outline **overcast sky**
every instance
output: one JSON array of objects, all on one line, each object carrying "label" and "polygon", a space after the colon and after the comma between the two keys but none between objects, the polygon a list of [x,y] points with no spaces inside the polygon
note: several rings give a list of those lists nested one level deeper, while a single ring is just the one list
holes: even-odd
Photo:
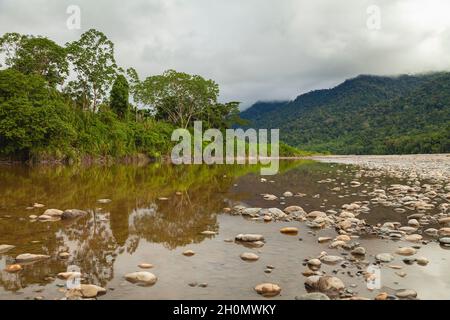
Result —
[{"label": "overcast sky", "polygon": [[[91,28],[95,28],[105,33],[116,45],[116,58],[122,67],[135,67],[142,77],[157,74],[169,69],[198,74],[216,80],[221,88],[221,101],[234,100],[241,101],[244,107],[258,100],[294,99],[298,94],[314,89],[331,87],[350,77],[360,74],[386,74],[413,73],[450,69],[450,0],[317,0],[311,1],[293,0],[70,0],[0,0],[0,33],[13,32],[47,36],[62,44],[78,38],[81,33]],[[78,5],[81,10],[81,30],[69,30],[65,23],[69,16],[66,12],[68,5]],[[366,12],[371,5],[379,6],[381,19],[378,30],[374,11]]]}]

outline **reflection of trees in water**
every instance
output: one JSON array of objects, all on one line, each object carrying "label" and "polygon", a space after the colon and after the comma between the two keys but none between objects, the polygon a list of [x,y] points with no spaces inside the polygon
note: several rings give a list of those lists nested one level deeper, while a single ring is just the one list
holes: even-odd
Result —
[{"label": "reflection of trees in water", "polygon": [[220,210],[223,205],[223,198],[221,194],[216,191],[212,194],[199,190],[194,193],[185,192],[178,196],[174,196],[166,202],[160,202],[148,208],[139,208],[133,211],[130,217],[130,233],[138,235],[149,242],[160,243],[171,249],[191,243],[197,243],[202,241],[206,237],[199,234],[206,230],[217,230],[218,228],[216,213]]},{"label": "reflection of trees in water", "polygon": [[[223,206],[223,195],[231,186],[235,177],[249,172],[252,168],[235,166],[175,166],[156,164],[144,167],[130,166],[94,167],[87,168],[73,167],[39,168],[13,167],[0,171],[0,217],[5,214],[12,215],[11,219],[0,219],[0,243],[11,244],[18,247],[2,257],[12,263],[16,254],[25,253],[48,254],[53,258],[24,267],[23,271],[17,274],[9,274],[0,270],[0,286],[8,290],[15,291],[32,284],[46,284],[48,277],[67,270],[68,265],[78,265],[89,281],[103,286],[114,277],[114,265],[115,257],[126,251],[131,254],[135,252],[141,239],[162,244],[170,249],[206,239],[199,233],[205,230],[214,230],[218,228],[216,214]],[[46,208],[55,208],[62,209],[77,208],[89,211],[89,215],[76,221],[43,223],[29,221],[28,214],[42,214]],[[43,203],[47,206],[42,209],[26,210],[24,208],[35,202]],[[65,251],[67,247],[71,255],[68,260],[61,260],[57,258],[59,252]],[[96,200],[100,198],[109,198],[113,200],[110,204],[100,205]],[[159,201],[157,197],[170,197],[168,202]],[[181,191],[181,195],[174,194]]]}]

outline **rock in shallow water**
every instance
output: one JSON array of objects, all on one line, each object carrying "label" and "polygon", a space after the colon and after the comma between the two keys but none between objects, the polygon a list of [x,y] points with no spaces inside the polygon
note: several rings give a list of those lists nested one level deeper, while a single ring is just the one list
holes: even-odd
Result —
[{"label": "rock in shallow water", "polygon": [[306,289],[312,291],[318,291],[325,294],[330,297],[334,298],[339,296],[341,292],[345,289],[345,285],[342,280],[336,277],[330,276],[312,276],[307,278],[305,285]]},{"label": "rock in shallow water", "polygon": [[406,290],[401,290],[397,291],[395,295],[399,298],[404,299],[412,298],[416,298],[417,296],[417,292],[413,290],[409,289],[404,289]]},{"label": "rock in shallow water", "polygon": [[308,293],[294,298],[297,300],[330,300],[330,298],[326,295],[322,293],[318,292],[313,292],[315,293]]},{"label": "rock in shallow water", "polygon": [[125,279],[130,282],[145,286],[150,286],[156,283],[157,281],[157,277],[153,274],[149,272],[136,272],[125,275]]},{"label": "rock in shallow water", "polygon": [[12,264],[14,265],[10,265],[6,266],[5,271],[11,273],[19,272],[19,271],[23,270],[22,266],[18,264]]},{"label": "rock in shallow water", "polygon": [[263,241],[264,239],[265,238],[261,235],[255,234],[240,234],[235,237],[235,240],[240,241],[246,242],[250,242]]},{"label": "rock in shallow water", "polygon": [[396,254],[404,256],[411,256],[415,254],[416,253],[416,249],[409,247],[403,247],[396,250]]},{"label": "rock in shallow water", "polygon": [[248,253],[249,252],[245,253],[242,253],[240,256],[241,259],[245,261],[257,261],[259,258],[259,256],[253,253]]},{"label": "rock in shallow water", "polygon": [[32,254],[26,253],[24,254],[18,255],[15,260],[19,263],[33,262],[36,261],[48,259],[51,257],[47,255],[36,254]]},{"label": "rock in shallow water", "polygon": [[194,254],[195,256],[195,252],[192,250],[187,250],[183,252],[183,255],[189,257],[193,256]]},{"label": "rock in shallow water", "polygon": [[273,297],[279,295],[281,291],[281,287],[276,284],[268,283],[264,283],[256,286],[254,289],[257,293],[265,297]]},{"label": "rock in shallow water", "polygon": [[292,227],[286,227],[281,229],[280,228],[280,232],[284,234],[293,235],[299,234],[298,233],[298,228]]},{"label": "rock in shallow water", "polygon": [[376,255],[376,260],[377,260],[381,262],[388,263],[394,260],[394,258],[391,254],[387,253],[381,253]]},{"label": "rock in shallow water", "polygon": [[16,247],[12,245],[0,245],[0,254],[5,253],[13,249],[14,248]]}]

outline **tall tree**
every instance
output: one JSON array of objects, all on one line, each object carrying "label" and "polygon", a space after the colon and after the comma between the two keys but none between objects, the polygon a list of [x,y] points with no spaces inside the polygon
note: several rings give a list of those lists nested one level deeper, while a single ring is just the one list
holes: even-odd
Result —
[{"label": "tall tree", "polygon": [[68,90],[74,94],[78,98],[82,100],[82,105],[83,109],[90,109],[96,113],[99,104],[104,100],[107,95],[112,83],[116,77],[117,67],[114,56],[114,44],[101,32],[91,29],[82,34],[79,40],[67,44],[68,54],[69,59],[77,75],[77,81],[73,81],[69,83]]},{"label": "tall tree", "polygon": [[127,80],[124,75],[118,75],[114,83],[111,91],[110,102],[110,107],[120,118],[124,119],[127,117],[129,110],[129,85]]},{"label": "tall tree", "polygon": [[149,77],[140,84],[139,89],[139,97],[142,103],[153,107],[157,118],[167,120],[172,123],[181,127],[186,128],[194,121],[202,118],[206,111],[214,105],[217,105],[217,101],[219,93],[219,87],[214,81],[205,79],[200,76],[177,72],[174,70],[169,70],[160,75]]},{"label": "tall tree", "polygon": [[22,35],[15,33],[6,33],[0,40],[0,52],[5,53],[5,64],[10,67],[19,71],[25,74],[33,74],[41,76],[45,79],[50,86],[54,87],[59,84],[63,83],[68,74],[68,63],[66,59],[66,50],[48,38]]}]

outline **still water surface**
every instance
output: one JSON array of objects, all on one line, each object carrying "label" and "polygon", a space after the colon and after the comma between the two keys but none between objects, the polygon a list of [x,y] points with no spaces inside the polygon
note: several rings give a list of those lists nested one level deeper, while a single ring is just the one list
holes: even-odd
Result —
[{"label": "still water surface", "polygon": [[[253,291],[255,285],[265,282],[278,283],[282,288],[282,294],[274,299],[292,299],[305,293],[302,262],[305,258],[317,256],[324,250],[339,256],[324,244],[317,244],[317,236],[336,236],[335,230],[328,229],[312,234],[303,222],[257,222],[223,213],[223,208],[239,204],[255,207],[277,207],[282,209],[290,205],[301,205],[306,211],[335,209],[353,201],[368,200],[366,195],[346,188],[340,193],[331,191],[329,185],[316,183],[328,177],[348,184],[354,177],[355,167],[306,161],[282,161],[279,175],[269,178],[273,182],[261,183],[258,168],[237,166],[190,166],[178,167],[162,164],[143,166],[120,165],[109,167],[42,167],[6,166],[0,167],[0,244],[15,245],[14,249],[0,256],[0,299],[32,299],[38,296],[47,299],[60,299],[64,297],[65,281],[56,278],[57,273],[66,271],[69,265],[77,265],[83,273],[83,282],[100,285],[109,291],[98,299],[264,299]],[[420,254],[430,259],[430,264],[425,267],[403,265],[407,277],[401,278],[390,268],[382,268],[382,289],[370,292],[362,279],[348,276],[346,270],[339,270],[338,276],[360,296],[372,298],[379,292],[400,289],[415,289],[422,298],[450,299],[450,252],[433,243],[422,248]],[[74,208],[89,211],[88,216],[72,222],[43,222],[30,220],[29,215],[41,215],[47,208],[68,209]],[[155,267],[149,271],[158,276],[158,281],[153,287],[140,287],[124,281],[124,275],[138,270],[139,263],[152,263]],[[24,266],[20,273],[8,273],[2,270],[14,261],[14,257],[22,253],[48,254],[51,259]],[[366,237],[359,240],[368,251],[368,260],[373,260],[373,255],[382,252],[393,252],[402,243]],[[371,223],[390,221],[405,222],[406,217],[388,208],[375,206],[364,218]],[[233,242],[225,242],[241,233],[256,233],[265,235],[266,244],[263,248],[249,249]],[[280,196],[287,190],[307,194],[303,197],[293,197],[270,202],[263,200],[261,194],[268,193]],[[257,253],[261,259],[252,263],[242,261],[238,255],[248,251]],[[280,233],[279,229],[286,226],[299,227],[299,236],[287,236]],[[58,259],[58,253],[69,250],[69,260]],[[189,248],[197,253],[192,257],[186,257],[181,254]],[[387,186],[398,181],[385,177],[381,184]],[[276,267],[271,274],[263,273],[267,264]],[[217,235],[210,236],[200,235],[205,230],[216,231]],[[45,204],[44,208],[26,209],[35,203]],[[325,266],[321,269],[330,274],[337,267]],[[207,283],[207,287],[190,287],[192,283]],[[369,189],[372,181],[367,179],[360,181]],[[100,204],[97,199],[112,199],[109,204]]]}]

